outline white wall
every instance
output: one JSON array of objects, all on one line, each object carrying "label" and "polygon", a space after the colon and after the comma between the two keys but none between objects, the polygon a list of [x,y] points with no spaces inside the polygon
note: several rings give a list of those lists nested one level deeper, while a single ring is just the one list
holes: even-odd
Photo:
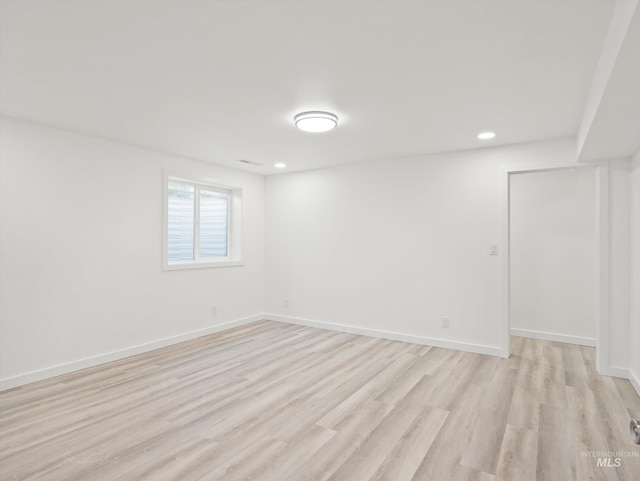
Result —
[{"label": "white wall", "polygon": [[631,281],[631,194],[630,190],[631,184],[630,164],[629,159],[609,161],[609,223],[610,227],[609,236],[609,298],[609,365],[614,369],[609,373],[621,375],[628,370],[630,359],[630,351]]},{"label": "white wall", "polygon": [[[404,334],[430,339],[440,339],[498,349],[500,342],[500,258],[489,256],[489,244],[499,242],[501,227],[501,173],[504,166],[567,163],[576,160],[573,139],[370,163],[270,177],[266,180],[266,307],[270,314]],[[450,329],[441,328],[441,316],[450,316]],[[290,300],[290,308],[284,308],[284,299]]]},{"label": "white wall", "polygon": [[595,345],[596,331],[596,306],[597,283],[596,242],[597,235],[596,214],[596,183],[595,170],[591,167],[516,174],[511,175],[510,194],[511,328],[523,331],[516,334],[535,337],[540,333],[551,334],[553,339],[590,345]]},{"label": "white wall", "polygon": [[[7,379],[37,371],[49,375],[65,369],[46,371],[52,367],[253,316],[263,311],[264,260],[263,249],[263,215],[264,177],[199,162],[3,117],[1,125],[0,238],[0,377],[5,388],[16,382]],[[244,266],[162,272],[162,213],[163,169],[212,178],[224,184],[243,188]],[[43,376],[36,373],[20,379],[31,380]],[[218,315],[213,319],[211,307],[217,305]]]},{"label": "white wall", "polygon": [[632,333],[631,338],[631,350],[630,369],[634,385],[640,396],[640,150],[635,156],[631,165],[631,205],[632,207],[631,220],[632,260],[633,258],[632,279],[632,298],[631,327]]},{"label": "white wall", "polygon": [[[266,178],[234,170],[3,117],[0,129],[0,383],[2,388],[116,357],[164,338],[169,342],[265,312],[298,320],[305,319],[452,342],[454,346],[496,353],[500,342],[500,257],[488,256],[488,245],[500,240],[502,167],[572,162],[576,156],[572,139],[362,164]],[[244,267],[162,272],[162,169],[204,176],[244,188]],[[634,332],[630,338],[630,274],[623,269],[629,265],[630,201],[633,190],[634,242],[638,253],[639,159],[635,159],[633,175],[622,163],[612,163],[611,183],[612,298],[610,344],[612,365],[640,370],[638,311],[638,254],[634,266]],[[449,315],[452,327],[442,330],[439,317]],[[210,312],[214,304],[220,314],[214,319]]]}]

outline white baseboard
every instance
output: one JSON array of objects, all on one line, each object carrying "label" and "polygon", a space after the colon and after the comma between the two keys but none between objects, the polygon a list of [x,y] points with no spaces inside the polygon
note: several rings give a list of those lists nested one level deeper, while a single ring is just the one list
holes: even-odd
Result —
[{"label": "white baseboard", "polygon": [[621,367],[615,366],[608,366],[604,372],[599,372],[599,374],[626,379],[631,379],[631,375],[629,369]]},{"label": "white baseboard", "polygon": [[629,369],[621,367],[613,366],[608,366],[605,371],[601,372],[599,370],[599,374],[614,377],[625,379],[628,379],[635,390],[640,397],[640,377],[635,374]]},{"label": "white baseboard", "polygon": [[628,370],[628,378],[638,395],[639,397],[640,395],[640,375],[630,370]]},{"label": "white baseboard", "polygon": [[137,345],[58,365],[7,378],[0,379],[0,392],[20,386],[91,367],[150,351],[207,335],[247,324],[264,319],[264,315],[260,314],[249,317],[212,326],[202,329]]},{"label": "white baseboard", "polygon": [[[259,314],[253,316],[158,340],[50,367],[7,378],[0,379],[0,392],[42,380],[84,369],[157,349],[265,319],[281,322],[374,337],[476,353],[504,357],[501,348],[413,335],[365,328],[347,325],[269,314]],[[526,337],[585,345],[595,345],[595,340],[528,331],[511,329],[511,334]],[[640,397],[640,376],[625,368],[610,366],[605,375],[629,379]],[[539,334],[548,337],[535,337]]]},{"label": "white baseboard", "polygon": [[[512,335],[537,339],[554,341],[580,345],[596,347],[596,340],[594,339],[550,333],[512,328],[510,332]],[[640,377],[629,369],[616,366],[609,366],[603,371],[598,370],[599,374],[626,379],[629,380],[640,397]]]},{"label": "white baseboard", "polygon": [[394,332],[378,330],[347,325],[312,320],[271,314],[265,314],[264,318],[269,320],[324,329],[392,340],[432,346],[501,357],[504,357],[501,347],[496,347],[432,338]]},{"label": "white baseboard", "polygon": [[529,338],[552,341],[594,347],[596,346],[596,342],[595,338],[588,338],[558,334],[538,331],[510,328],[510,335]]}]

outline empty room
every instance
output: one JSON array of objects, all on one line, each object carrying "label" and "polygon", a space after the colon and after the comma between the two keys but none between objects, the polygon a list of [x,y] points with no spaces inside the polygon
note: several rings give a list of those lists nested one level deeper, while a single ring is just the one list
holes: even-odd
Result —
[{"label": "empty room", "polygon": [[640,1],[631,0],[0,0],[0,481],[640,481]]}]

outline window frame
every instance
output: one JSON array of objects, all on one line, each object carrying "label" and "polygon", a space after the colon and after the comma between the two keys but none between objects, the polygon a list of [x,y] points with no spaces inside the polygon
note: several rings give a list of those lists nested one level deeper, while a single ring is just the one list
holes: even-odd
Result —
[{"label": "window frame", "polygon": [[[237,187],[223,185],[209,179],[191,175],[178,175],[165,171],[163,177],[163,253],[162,266],[163,270],[176,270],[204,268],[242,266],[241,245],[241,235],[242,189]],[[168,220],[168,204],[169,198],[168,189],[170,182],[182,183],[194,187],[194,259],[182,261],[168,261],[168,235],[169,231]],[[200,200],[199,195],[201,190],[211,191],[228,195],[227,212],[227,257],[199,258],[200,236]]]}]

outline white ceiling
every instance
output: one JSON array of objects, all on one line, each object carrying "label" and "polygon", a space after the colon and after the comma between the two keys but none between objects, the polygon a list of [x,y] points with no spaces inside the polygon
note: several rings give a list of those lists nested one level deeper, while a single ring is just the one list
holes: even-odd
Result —
[{"label": "white ceiling", "polygon": [[[613,7],[610,1],[255,1],[40,1],[3,1],[0,14],[0,112],[5,115],[35,121],[140,146],[267,174],[276,173],[272,163],[284,160],[292,171],[349,163],[576,135]],[[334,111],[340,118],[338,129],[324,134],[303,133],[294,128],[292,118],[297,112],[316,109]],[[477,132],[494,129],[498,137],[485,143],[476,139]],[[265,167],[242,167],[234,161],[243,158],[264,163]]]},{"label": "white ceiling", "polygon": [[617,7],[611,22],[599,64],[585,109],[578,137],[578,160],[589,161],[617,158],[628,158],[640,151],[640,7],[637,2],[624,2]]}]

